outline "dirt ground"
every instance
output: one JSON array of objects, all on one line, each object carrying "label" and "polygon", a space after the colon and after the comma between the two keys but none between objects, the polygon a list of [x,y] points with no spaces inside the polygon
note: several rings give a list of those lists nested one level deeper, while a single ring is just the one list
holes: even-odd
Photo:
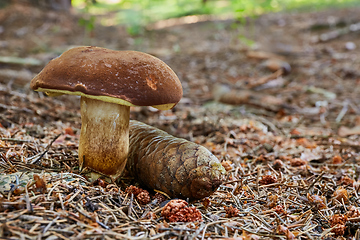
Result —
[{"label": "dirt ground", "polygon": [[[143,239],[205,239],[233,237],[239,239],[277,238],[286,239],[358,239],[360,214],[359,201],[360,171],[359,162],[360,106],[360,8],[328,10],[310,13],[275,13],[248,20],[245,26],[234,20],[214,20],[147,30],[139,36],[130,36],[122,26],[105,27],[98,24],[90,34],[77,24],[80,16],[38,9],[22,5],[10,5],[0,10],[0,135],[1,168],[4,176],[0,212],[0,236],[10,239]],[[90,45],[119,50],[138,50],[157,56],[173,69],[181,81],[184,92],[182,100],[171,111],[160,111],[145,107],[131,108],[131,118],[147,123],[178,137],[184,138],[205,146],[220,160],[228,172],[226,181],[209,198],[189,203],[202,213],[202,221],[186,223],[172,223],[164,220],[161,211],[163,205],[157,201],[141,205],[124,190],[131,184],[136,185],[136,179],[123,178],[117,185],[85,184],[78,176],[77,150],[81,125],[79,98],[74,96],[49,97],[32,91],[29,86],[30,81],[49,61],[71,47],[81,45]],[[15,191],[9,184],[17,178],[5,178],[24,172],[35,172],[44,179],[46,186],[34,188],[30,194],[26,191]],[[64,183],[54,173],[76,173]],[[152,200],[156,194],[149,189]],[[26,181],[37,180],[31,175]]]}]

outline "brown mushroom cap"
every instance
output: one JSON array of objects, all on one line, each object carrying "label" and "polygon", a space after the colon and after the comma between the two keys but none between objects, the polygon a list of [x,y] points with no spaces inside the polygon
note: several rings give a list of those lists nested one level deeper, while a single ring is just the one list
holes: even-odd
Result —
[{"label": "brown mushroom cap", "polygon": [[98,47],[87,46],[73,48],[65,52],[59,57],[50,61],[40,73],[32,80],[30,85],[33,90],[46,92],[49,95],[57,95],[66,94],[79,95],[108,102],[116,103],[129,106],[152,106],[161,109],[169,109],[175,106],[180,100],[182,96],[182,87],[178,78],[171,68],[158,58],[145,53],[133,51],[116,51]]}]

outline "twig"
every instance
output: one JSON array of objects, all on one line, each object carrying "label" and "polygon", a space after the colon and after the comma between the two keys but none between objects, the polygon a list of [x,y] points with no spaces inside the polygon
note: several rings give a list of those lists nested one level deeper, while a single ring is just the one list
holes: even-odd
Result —
[{"label": "twig", "polygon": [[[77,207],[75,205],[71,204],[74,209],[87,218],[91,220],[92,220],[92,217],[90,216],[86,213]],[[108,230],[110,230],[110,227],[107,226],[101,222],[97,220],[96,219],[96,223],[100,225],[102,227]]]},{"label": "twig", "polygon": [[5,141],[15,142],[22,143],[29,143],[32,141],[28,140],[17,139],[11,138],[0,138],[0,140]]},{"label": "twig", "polygon": [[349,103],[346,99],[343,104],[343,108],[342,109],[338,115],[335,121],[337,122],[335,123],[340,123],[342,119],[345,115],[348,110],[348,107]]},{"label": "twig", "polygon": [[349,25],[349,26],[346,27],[334,30],[321,34],[315,42],[326,42],[338,38],[351,32],[356,32],[360,31],[360,22]]},{"label": "twig", "polygon": [[201,223],[197,230],[189,237],[189,240],[195,239],[206,226],[206,225],[205,223]]},{"label": "twig", "polygon": [[33,111],[27,108],[20,108],[15,106],[11,106],[0,103],[0,108],[13,110],[16,111],[21,112],[25,112],[31,114],[33,114]]},{"label": "twig", "polygon": [[57,217],[55,218],[44,228],[43,233],[46,233],[49,229],[59,218],[59,216],[55,216]]},{"label": "twig", "polygon": [[33,211],[31,203],[29,199],[28,189],[29,183],[30,182],[28,182],[25,187],[25,193],[26,193],[25,197],[26,205],[26,209],[30,212],[32,212]]},{"label": "twig", "polygon": [[216,221],[206,224],[206,226],[205,226],[203,231],[202,238],[200,239],[204,240],[205,238],[206,230],[209,226],[221,223],[224,223],[229,221],[231,220],[218,220],[220,221]]},{"label": "twig", "polygon": [[306,190],[306,192],[309,192],[314,185],[322,178],[325,173],[326,172],[323,172],[319,175],[318,175],[316,179],[310,184]]},{"label": "twig", "polygon": [[259,216],[258,216],[251,212],[249,212],[250,215],[257,219],[264,224],[267,228],[272,229],[273,227],[269,224],[262,218]]},{"label": "twig", "polygon": [[50,142],[46,148],[46,150],[38,157],[40,158],[38,158],[32,162],[31,163],[31,164],[35,164],[40,160],[41,160],[44,155],[48,152],[51,146],[57,139],[57,138],[61,136],[61,134],[57,134],[59,135],[55,136],[55,138]]},{"label": "twig", "polygon": [[59,200],[61,205],[62,210],[66,210],[65,209],[62,197],[61,193],[58,193]]}]

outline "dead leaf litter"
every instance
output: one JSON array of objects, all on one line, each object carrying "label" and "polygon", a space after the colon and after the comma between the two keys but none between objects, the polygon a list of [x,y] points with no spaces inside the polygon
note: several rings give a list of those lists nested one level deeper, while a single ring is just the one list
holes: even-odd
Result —
[{"label": "dead leaf litter", "polygon": [[[16,4],[0,10],[0,25],[5,28],[0,45],[0,55],[26,59],[20,62],[15,58],[0,63],[0,167],[2,172],[0,182],[0,236],[7,239],[206,239],[224,238],[245,239],[353,239],[360,236],[359,179],[359,87],[359,53],[357,31],[353,31],[359,21],[359,9],[330,10],[314,13],[280,14],[268,14],[253,20],[256,27],[253,33],[260,49],[251,49],[236,38],[247,26],[237,29],[229,27],[236,21],[210,22],[178,26],[171,29],[153,30],[149,39],[145,36],[141,47],[134,45],[134,36],[120,37],[114,34],[127,34],[119,27],[119,32],[98,25],[93,35],[99,36],[101,31],[109,33],[102,39],[93,38],[93,45],[119,49],[134,49],[158,54],[178,75],[184,87],[184,97],[173,111],[162,111],[141,107],[131,108],[131,118],[154,126],[175,136],[187,139],[206,148],[218,158],[227,172],[226,179],[213,194],[206,198],[181,204],[180,213],[171,215],[173,208],[168,194],[160,189],[145,189],[137,180],[137,176],[125,175],[116,183],[109,183],[102,179],[92,182],[80,174],[77,153],[80,130],[80,114],[77,97],[63,96],[51,99],[42,94],[31,91],[28,84],[33,75],[39,72],[44,64],[70,46],[82,41],[84,34],[78,26],[72,26],[70,18],[62,13],[46,12]],[[323,21],[330,16],[346,30],[331,34],[338,26]],[[35,23],[20,32],[24,19],[30,19]],[[170,50],[164,57],[162,48],[174,49],[173,43],[179,44],[180,52]],[[181,31],[187,31],[193,38],[182,36]],[[58,23],[65,27],[57,31],[53,29]],[[41,40],[47,47],[36,45]],[[10,33],[9,27],[15,30],[15,35]]]}]

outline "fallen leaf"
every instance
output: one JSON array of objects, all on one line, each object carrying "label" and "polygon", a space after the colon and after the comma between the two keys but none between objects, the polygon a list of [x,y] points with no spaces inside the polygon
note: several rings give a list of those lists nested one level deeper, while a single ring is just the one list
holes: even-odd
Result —
[{"label": "fallen leaf", "polygon": [[340,137],[344,137],[352,135],[356,135],[360,134],[360,126],[355,126],[357,127],[350,128],[343,126],[341,126],[338,130],[338,134]]}]

